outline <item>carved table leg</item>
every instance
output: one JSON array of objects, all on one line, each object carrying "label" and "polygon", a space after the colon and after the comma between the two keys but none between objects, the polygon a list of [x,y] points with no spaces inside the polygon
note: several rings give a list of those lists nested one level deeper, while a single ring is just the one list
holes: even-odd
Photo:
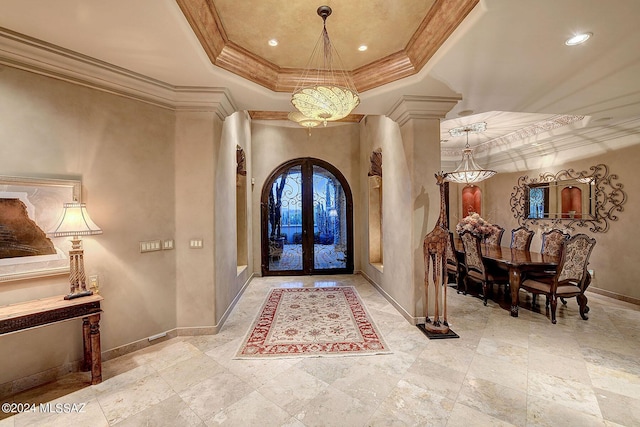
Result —
[{"label": "carved table leg", "polygon": [[99,326],[100,314],[96,314],[89,316],[90,332],[91,362],[91,384],[94,385],[102,382],[101,361],[101,352],[100,333]]},{"label": "carved table leg", "polygon": [[83,336],[84,358],[82,367],[82,371],[91,371],[91,353],[90,330],[90,323],[88,317],[84,317],[82,326],[83,330]]},{"label": "carved table leg", "polygon": [[510,266],[509,273],[509,283],[511,295],[511,313],[510,313],[512,317],[518,317],[519,294],[519,290],[521,282],[521,273],[519,269]]}]

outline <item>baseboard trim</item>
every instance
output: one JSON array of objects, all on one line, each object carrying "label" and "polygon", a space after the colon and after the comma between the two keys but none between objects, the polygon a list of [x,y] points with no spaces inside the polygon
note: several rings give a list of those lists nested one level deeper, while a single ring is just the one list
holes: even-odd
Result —
[{"label": "baseboard trim", "polygon": [[[415,326],[420,322],[420,318],[411,315],[390,295],[377,283],[363,271],[359,271],[358,275],[359,274],[373,286],[391,305],[411,324]],[[422,317],[422,323],[424,323],[424,317]]]},{"label": "baseboard trim", "polygon": [[640,299],[628,296],[610,291],[592,286],[588,288],[588,291],[614,299],[626,302],[636,305],[640,305]]},{"label": "baseboard trim", "polygon": [[225,312],[222,316],[219,322],[214,326],[216,330],[214,334],[219,332],[222,327],[237,304],[239,300],[247,288],[249,284],[256,275],[255,273],[251,273],[229,306]]},{"label": "baseboard trim", "polygon": [[161,334],[167,334],[164,336],[150,341],[148,337],[104,351],[101,353],[102,361],[108,361],[132,352],[140,350],[165,341],[178,336],[178,330],[176,328],[170,330],[161,332],[160,334],[154,335],[154,337]]}]

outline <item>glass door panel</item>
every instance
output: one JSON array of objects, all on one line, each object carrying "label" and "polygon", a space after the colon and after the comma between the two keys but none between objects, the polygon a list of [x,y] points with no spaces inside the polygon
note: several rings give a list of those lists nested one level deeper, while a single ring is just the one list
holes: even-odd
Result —
[{"label": "glass door panel", "polygon": [[262,246],[262,275],[279,275],[349,273],[353,273],[353,242],[352,219],[353,213],[352,196],[346,181],[339,171],[329,164],[319,159],[304,158],[293,160],[282,165],[269,177],[263,189],[261,198]]},{"label": "glass door panel", "polygon": [[268,259],[270,271],[290,271],[303,270],[302,223],[302,179],[301,166],[297,165],[286,170],[279,175],[271,186],[268,198]]},{"label": "glass door panel", "polygon": [[313,266],[314,270],[343,269],[347,267],[346,197],[339,180],[330,172],[319,166],[313,165],[313,230],[314,234],[313,255]]}]

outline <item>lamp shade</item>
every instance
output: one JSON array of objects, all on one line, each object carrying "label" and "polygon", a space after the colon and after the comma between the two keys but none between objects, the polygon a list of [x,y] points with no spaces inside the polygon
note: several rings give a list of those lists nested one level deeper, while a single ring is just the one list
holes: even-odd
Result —
[{"label": "lamp shade", "polygon": [[462,161],[455,171],[451,172],[445,174],[445,180],[463,184],[470,184],[479,182],[489,178],[496,174],[496,171],[483,169],[474,161],[472,154],[472,149],[466,148],[463,152]]},{"label": "lamp shade", "polygon": [[[320,35],[298,85],[292,95],[291,101],[295,108],[305,117],[312,121],[322,123],[326,126],[328,121],[336,121],[344,118],[350,114],[352,110],[359,105],[360,100],[349,71],[346,71],[338,53],[331,42],[326,27],[326,19],[333,12],[330,6],[321,6],[317,9],[317,13],[323,20],[323,29]],[[315,124],[304,124],[299,121],[293,120],[304,126],[315,126]]]},{"label": "lamp shade", "polygon": [[102,234],[102,230],[91,220],[84,203],[72,202],[74,203],[65,203],[63,213],[60,219],[54,228],[48,232],[49,235],[54,237],[75,236],[80,236]]},{"label": "lamp shade", "polygon": [[304,127],[310,128],[318,126],[321,122],[320,120],[312,119],[297,111],[288,113],[288,119],[297,123],[301,126]]},{"label": "lamp shade", "polygon": [[496,171],[484,169],[477,164],[473,157],[472,150],[469,145],[469,132],[479,133],[486,130],[486,122],[480,122],[465,126],[451,129],[448,132],[453,136],[457,136],[466,135],[466,142],[462,157],[462,161],[454,171],[445,174],[445,180],[453,182],[467,185],[480,182],[491,177],[497,173]]}]

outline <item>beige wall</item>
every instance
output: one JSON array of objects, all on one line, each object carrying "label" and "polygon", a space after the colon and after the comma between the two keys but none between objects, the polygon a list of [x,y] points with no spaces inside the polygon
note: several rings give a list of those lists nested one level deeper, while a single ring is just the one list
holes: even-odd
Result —
[{"label": "beige wall", "polygon": [[[85,250],[85,267],[88,275],[100,274],[104,313],[101,325],[103,350],[108,350],[175,327],[176,319],[176,284],[175,251],[163,251],[140,254],[138,241],[173,238],[175,233],[174,210],[174,133],[175,115],[170,111],[102,92],[10,68],[3,67],[0,81],[0,175],[82,179],[83,198],[93,219],[103,229],[104,234],[83,239]],[[77,320],[8,336],[0,336],[0,384],[52,368],[68,365],[81,358],[81,322]],[[65,275],[50,278],[0,283],[0,305],[68,293],[68,279]]]},{"label": "beige wall", "polygon": [[[354,242],[360,242],[362,233],[366,231],[359,220],[362,214],[362,207],[358,197],[360,193],[359,166],[359,126],[355,124],[340,125],[313,129],[310,136],[305,128],[278,127],[260,123],[253,123],[251,128],[252,150],[252,158],[258,160],[252,163],[252,172],[251,177],[255,179],[255,184],[252,189],[252,222],[253,268],[256,273],[261,273],[261,259],[260,236],[261,231],[260,214],[260,197],[266,179],[277,167],[288,160],[304,157],[317,158],[326,161],[334,166],[342,173],[349,184],[354,198]],[[357,271],[360,267],[360,253],[354,249],[354,267]]]},{"label": "beige wall", "polygon": [[[391,119],[381,116],[368,116],[361,125],[362,131],[360,177],[362,188],[368,189],[367,178],[369,167],[369,156],[374,149],[382,147],[382,167],[383,173],[382,184],[384,197],[382,202],[384,268],[382,273],[368,262],[368,245],[366,233],[362,235],[360,250],[362,262],[361,270],[384,291],[391,300],[407,314],[413,316],[414,289],[412,268],[413,264],[412,253],[411,218],[407,215],[412,205],[411,199],[410,170],[404,148],[399,126]],[[363,191],[360,195],[360,202],[363,207],[368,207],[368,195]],[[366,211],[361,220],[364,227],[368,227],[368,215]]]},{"label": "beige wall", "polygon": [[[6,67],[0,81],[0,109],[3,119],[0,123],[0,175],[82,179],[83,197],[94,220],[105,234],[84,238],[86,274],[100,276],[104,312],[101,324],[103,353],[148,343],[147,337],[178,328],[179,333],[215,333],[253,272],[250,267],[239,272],[236,265],[235,208],[235,146],[242,145],[247,156],[247,169],[251,173],[250,120],[245,112],[235,113],[222,122],[213,111],[174,111]],[[6,394],[10,387],[24,388],[35,382],[72,370],[83,355],[79,320],[0,337],[0,394]],[[68,293],[68,276],[60,276],[0,283],[0,305]],[[175,250],[139,253],[139,241],[174,239]],[[190,239],[203,239],[203,249],[189,249]],[[250,191],[246,194],[249,216],[252,211]],[[252,226],[249,218],[244,226],[251,232]]]},{"label": "beige wall", "polygon": [[[216,183],[215,187],[216,201],[214,222],[215,226],[215,256],[216,324],[218,325],[236,297],[251,275],[248,269],[237,271],[236,209],[236,148],[239,144],[243,148],[247,157],[247,177],[251,175],[251,129],[249,115],[245,112],[236,112],[225,119],[217,163],[215,168],[216,176]],[[248,228],[246,236],[251,236],[252,226],[247,218],[251,218],[252,206],[248,203],[246,223],[240,225]],[[252,256],[251,247],[247,242],[249,250],[248,256]],[[248,202],[250,193],[247,191],[246,197]]]},{"label": "beige wall", "polygon": [[[368,234],[363,235],[361,248],[362,270],[387,296],[407,319],[413,322],[424,316],[424,277],[423,238],[435,226],[439,212],[439,188],[436,184],[434,174],[440,170],[439,137],[439,120],[435,118],[419,118],[408,120],[400,126],[388,117],[369,117],[362,124],[360,180],[365,191],[359,196],[364,209],[368,207],[367,180],[370,153],[377,148],[382,146],[383,170],[383,243],[384,263],[383,272],[368,262]],[[366,212],[361,219],[364,226],[368,227],[369,218]],[[430,305],[433,315],[434,297],[430,293]]]},{"label": "beige wall", "polygon": [[[184,328],[216,327],[215,294],[214,219],[216,173],[214,164],[218,161],[222,124],[212,112],[182,112],[177,114],[175,135],[176,207],[176,263],[177,285],[176,294],[177,326]],[[193,239],[202,239],[203,245],[201,249],[190,249],[189,242]]]}]

